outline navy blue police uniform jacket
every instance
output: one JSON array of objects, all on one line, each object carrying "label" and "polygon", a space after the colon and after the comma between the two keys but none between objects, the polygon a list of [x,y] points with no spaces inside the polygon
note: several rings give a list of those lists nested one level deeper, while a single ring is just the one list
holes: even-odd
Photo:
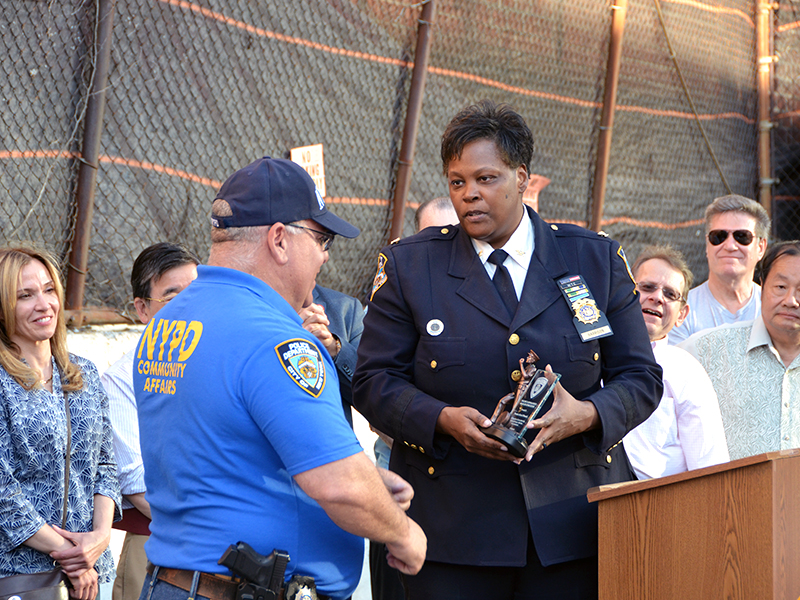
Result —
[{"label": "navy blue police uniform jacket", "polygon": [[[416,492],[408,515],[420,524],[428,539],[427,560],[463,565],[524,566],[529,529],[539,558],[544,566],[597,555],[597,508],[586,500],[586,491],[593,486],[635,479],[620,440],[654,411],[662,394],[662,371],[654,359],[630,271],[618,242],[573,225],[551,225],[527,208],[533,226],[535,247],[516,314],[511,318],[466,233],[458,226],[431,228],[382,249],[361,341],[353,384],[355,407],[378,429],[395,439],[389,467],[410,482]],[[554,443],[520,466],[471,454],[453,438],[434,430],[440,411],[447,406],[472,406],[489,418],[501,397],[517,388],[512,375],[531,348],[541,357],[536,366],[551,365],[565,389],[578,399],[592,401],[599,414],[601,428]],[[613,330],[613,335],[583,343],[573,323],[573,313],[556,282],[567,275],[581,275]],[[444,325],[438,335],[430,335],[428,324],[437,319]],[[550,409],[551,397],[539,415]]]}]

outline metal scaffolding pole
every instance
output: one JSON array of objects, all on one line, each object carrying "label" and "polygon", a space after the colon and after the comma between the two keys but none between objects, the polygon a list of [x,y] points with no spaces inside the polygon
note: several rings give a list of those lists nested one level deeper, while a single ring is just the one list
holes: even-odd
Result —
[{"label": "metal scaffolding pole", "polygon": [[589,228],[595,231],[600,231],[603,214],[613,127],[622,50],[623,35],[628,2],[624,0],[615,0],[611,7],[612,11],[611,33],[608,56],[604,95],[599,136],[597,157],[592,192],[592,213]]},{"label": "metal scaffolding pole", "polygon": [[771,132],[773,125],[770,118],[771,108],[771,99],[772,65],[774,61],[772,50],[773,43],[772,36],[772,15],[773,5],[771,1],[756,0],[756,44],[758,65],[757,76],[758,124],[759,201],[771,216],[772,210],[772,187],[774,180],[772,176],[771,153]]},{"label": "metal scaffolding pole", "polygon": [[78,173],[76,195],[77,212],[71,251],[69,257],[65,299],[65,309],[73,311],[70,315],[71,325],[83,325],[82,311],[88,260],[88,256],[98,164],[100,142],[103,126],[107,83],[111,49],[113,18],[116,0],[98,0],[96,36],[96,62],[87,104],[81,161]]},{"label": "metal scaffolding pole", "polygon": [[420,117],[426,81],[428,58],[431,42],[433,24],[435,13],[435,0],[427,0],[423,6],[419,22],[417,43],[416,47],[413,73],[405,122],[394,196],[392,222],[389,239],[395,239],[402,236],[406,204],[410,185],[417,133]]}]

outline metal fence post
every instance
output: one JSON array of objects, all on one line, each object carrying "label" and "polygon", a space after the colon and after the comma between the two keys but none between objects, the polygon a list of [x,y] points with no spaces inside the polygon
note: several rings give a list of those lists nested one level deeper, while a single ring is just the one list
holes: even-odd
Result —
[{"label": "metal fence post", "polygon": [[413,74],[411,84],[405,122],[394,197],[392,222],[389,239],[395,239],[402,236],[406,204],[410,182],[415,149],[416,139],[424,93],[427,71],[428,58],[431,42],[432,30],[435,12],[435,0],[427,0],[424,4],[420,15]]},{"label": "metal fence post", "polygon": [[103,125],[107,83],[111,49],[113,18],[116,0],[98,0],[96,35],[95,69],[87,103],[81,160],[77,180],[76,196],[77,212],[71,251],[69,256],[65,298],[65,309],[75,312],[70,315],[70,324],[80,326],[83,322],[82,310],[88,261],[88,256],[99,155],[99,148]]},{"label": "metal fence post", "polygon": [[608,58],[603,105],[599,135],[597,156],[592,193],[592,213],[589,228],[595,231],[600,231],[603,213],[611,144],[620,66],[625,19],[627,10],[627,0],[616,0],[611,7],[612,11],[611,33]]},{"label": "metal fence post", "polygon": [[772,215],[772,187],[774,180],[772,176],[771,155],[771,131],[773,124],[770,118],[771,108],[771,92],[772,70],[771,66],[774,60],[772,52],[772,15],[773,5],[770,0],[756,0],[756,25],[757,75],[758,121],[759,201],[769,214]]}]

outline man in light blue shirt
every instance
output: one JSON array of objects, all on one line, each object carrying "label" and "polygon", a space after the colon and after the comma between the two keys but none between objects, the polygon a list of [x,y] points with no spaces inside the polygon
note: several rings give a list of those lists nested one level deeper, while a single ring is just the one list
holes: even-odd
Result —
[{"label": "man in light blue shirt", "polygon": [[737,195],[729,195],[715,199],[706,209],[705,215],[706,249],[709,271],[708,280],[690,291],[687,299],[692,311],[682,324],[673,328],[669,335],[669,344],[677,344],[697,332],[724,324],[752,320],[760,313],[760,287],[753,282],[754,271],[757,263],[763,256],[766,249],[770,220],[764,208],[753,200]]}]

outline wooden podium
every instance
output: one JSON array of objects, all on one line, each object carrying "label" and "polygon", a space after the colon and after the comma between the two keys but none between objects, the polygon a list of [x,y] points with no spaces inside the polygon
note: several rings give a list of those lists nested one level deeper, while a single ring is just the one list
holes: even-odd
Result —
[{"label": "wooden podium", "polygon": [[589,490],[588,500],[599,504],[599,600],[800,600],[800,449],[763,454],[663,478],[603,486]]}]

